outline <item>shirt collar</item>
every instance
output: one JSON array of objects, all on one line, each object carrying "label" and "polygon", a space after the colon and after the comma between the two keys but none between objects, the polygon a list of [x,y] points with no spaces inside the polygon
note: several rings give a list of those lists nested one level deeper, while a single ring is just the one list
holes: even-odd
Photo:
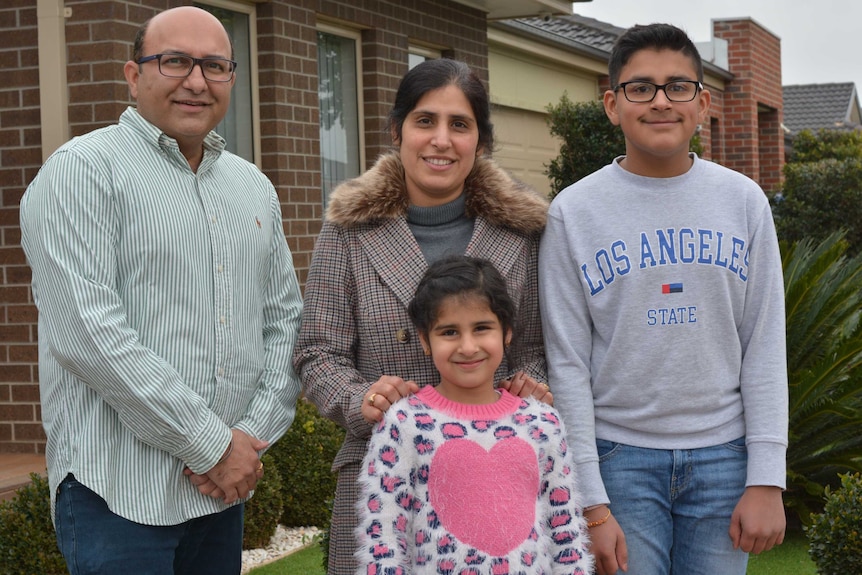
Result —
[{"label": "shirt collar", "polygon": [[[169,149],[178,150],[179,146],[175,139],[168,136],[157,127],[145,119],[140,115],[135,107],[129,106],[122,114],[119,121],[121,125],[127,126],[141,135],[145,141],[160,149]],[[224,150],[226,142],[221,136],[214,131],[210,131],[205,138],[203,144],[205,155],[212,152],[219,154]]]}]

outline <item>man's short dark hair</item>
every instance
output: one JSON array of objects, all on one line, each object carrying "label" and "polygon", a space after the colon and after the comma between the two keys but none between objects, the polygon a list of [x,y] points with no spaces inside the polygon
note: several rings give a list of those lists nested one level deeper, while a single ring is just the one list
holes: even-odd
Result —
[{"label": "man's short dark hair", "polygon": [[684,31],[677,27],[669,24],[655,23],[647,25],[635,25],[624,32],[616,41],[612,50],[609,62],[609,81],[612,89],[618,86],[621,71],[635,53],[645,49],[678,51],[691,59],[696,71],[697,81],[703,82],[703,66],[701,57],[695,45]]}]

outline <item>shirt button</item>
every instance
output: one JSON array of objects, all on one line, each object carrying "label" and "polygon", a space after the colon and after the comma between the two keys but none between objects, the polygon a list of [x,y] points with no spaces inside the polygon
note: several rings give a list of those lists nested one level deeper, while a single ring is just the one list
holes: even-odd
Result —
[{"label": "shirt button", "polygon": [[224,368],[220,367],[219,367],[217,371],[218,376],[221,377],[224,375]]},{"label": "shirt button", "polygon": [[408,330],[401,328],[396,333],[396,340],[401,343],[406,343],[410,340],[410,336]]},{"label": "shirt button", "polygon": [[224,272],[223,271],[223,265],[219,264],[217,267],[217,271],[220,273]]},{"label": "shirt button", "polygon": [[226,319],[225,316],[221,316],[220,315],[219,320],[221,324],[225,324],[226,323]]}]

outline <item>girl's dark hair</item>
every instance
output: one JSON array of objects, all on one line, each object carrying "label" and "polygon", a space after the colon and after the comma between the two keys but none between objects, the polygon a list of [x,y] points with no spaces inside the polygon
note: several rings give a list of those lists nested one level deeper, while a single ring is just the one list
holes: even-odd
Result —
[{"label": "girl's dark hair", "polygon": [[486,302],[489,308],[497,317],[505,334],[513,327],[515,315],[515,305],[508,293],[505,280],[490,261],[483,259],[459,255],[446,257],[431,264],[422,278],[408,307],[408,314],[418,332],[427,337],[439,314],[440,308],[445,299],[453,296],[465,299],[476,297]]},{"label": "girl's dark hair", "polygon": [[703,82],[703,66],[701,57],[695,45],[684,31],[677,27],[669,24],[656,23],[647,25],[635,25],[624,32],[616,41],[613,47],[609,61],[609,81],[612,90],[618,86],[621,70],[629,61],[634,54],[644,49],[657,50],[670,50],[679,52],[691,59],[696,71],[697,81]]},{"label": "girl's dark hair", "polygon": [[388,128],[400,142],[404,122],[408,114],[415,109],[420,99],[431,91],[451,85],[457,86],[464,94],[468,101],[477,122],[479,137],[478,143],[486,155],[493,151],[494,141],[493,126],[491,122],[490,100],[487,91],[479,78],[465,63],[450,59],[433,59],[424,61],[407,72],[400,82],[393,107],[388,115]]}]

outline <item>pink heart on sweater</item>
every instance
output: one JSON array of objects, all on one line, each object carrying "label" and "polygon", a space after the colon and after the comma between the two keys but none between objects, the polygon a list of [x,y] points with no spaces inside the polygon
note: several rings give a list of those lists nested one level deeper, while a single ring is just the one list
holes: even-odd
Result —
[{"label": "pink heart on sweater", "polygon": [[534,525],[539,483],[539,471],[536,451],[524,440],[516,437],[499,441],[488,451],[474,441],[465,439],[453,439],[441,444],[432,460],[428,484],[430,501],[444,529],[465,543],[493,556],[504,556],[527,539]]}]

